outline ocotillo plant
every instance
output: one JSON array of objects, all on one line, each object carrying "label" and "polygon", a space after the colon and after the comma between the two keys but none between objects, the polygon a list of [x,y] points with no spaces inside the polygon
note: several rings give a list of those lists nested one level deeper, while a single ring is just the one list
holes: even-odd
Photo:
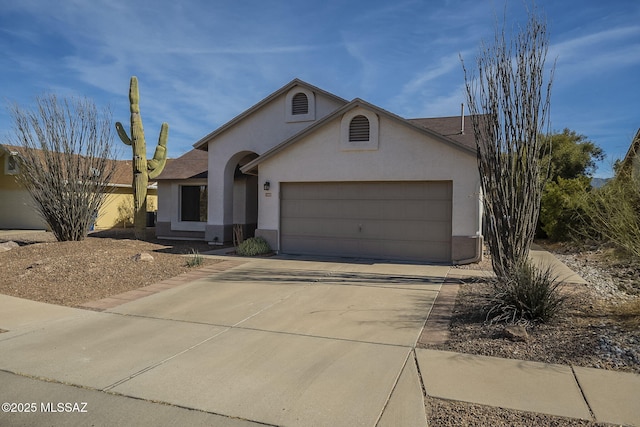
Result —
[{"label": "ocotillo plant", "polygon": [[162,123],[158,144],[155,151],[153,159],[147,161],[146,150],[146,145],[139,104],[139,94],[137,77],[133,76],[130,81],[130,89],[129,94],[131,118],[130,138],[120,122],[116,122],[116,129],[121,140],[127,145],[132,146],[133,156],[133,181],[134,203],[134,226],[136,238],[145,238],[147,206],[147,190],[149,179],[154,179],[161,173],[165,165],[167,152],[166,147],[168,135],[168,123]]}]

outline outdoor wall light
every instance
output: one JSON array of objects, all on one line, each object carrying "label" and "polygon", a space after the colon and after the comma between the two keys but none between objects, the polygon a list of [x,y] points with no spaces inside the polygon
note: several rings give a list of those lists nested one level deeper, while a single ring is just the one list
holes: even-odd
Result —
[{"label": "outdoor wall light", "polygon": [[269,191],[270,189],[270,183],[269,181],[265,181],[264,185],[263,186],[264,191]]}]

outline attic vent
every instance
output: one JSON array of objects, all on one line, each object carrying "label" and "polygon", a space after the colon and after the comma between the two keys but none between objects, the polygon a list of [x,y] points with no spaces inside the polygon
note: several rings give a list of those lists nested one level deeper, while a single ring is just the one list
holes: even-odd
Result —
[{"label": "attic vent", "polygon": [[307,95],[299,92],[294,95],[292,99],[292,115],[308,114],[309,105]]},{"label": "attic vent", "polygon": [[370,127],[369,120],[365,116],[361,115],[357,115],[351,120],[349,128],[349,142],[354,142],[369,141],[370,137]]}]

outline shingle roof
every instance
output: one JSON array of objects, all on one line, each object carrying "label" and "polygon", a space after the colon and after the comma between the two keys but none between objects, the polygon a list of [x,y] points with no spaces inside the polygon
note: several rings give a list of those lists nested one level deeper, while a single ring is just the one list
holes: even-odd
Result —
[{"label": "shingle roof", "polygon": [[476,151],[476,146],[475,137],[473,131],[471,116],[464,116],[464,132],[460,132],[463,130],[461,116],[452,116],[450,117],[422,118],[408,119],[408,121],[414,124],[431,130],[448,138],[458,142]]},{"label": "shingle roof", "polygon": [[[117,186],[132,186],[133,178],[133,168],[131,160],[115,160],[115,168],[109,184]],[[17,146],[5,144],[0,144],[0,149],[1,149],[8,153],[20,153],[24,148]],[[155,185],[155,182],[149,182],[149,186]]]},{"label": "shingle roof", "polygon": [[206,179],[208,176],[208,152],[198,149],[194,149],[175,159],[168,159],[163,172],[155,179],[160,180],[198,179]]},{"label": "shingle roof", "polygon": [[131,186],[133,179],[133,167],[131,161],[117,160],[116,164],[112,178],[110,183],[117,185],[126,185]]}]

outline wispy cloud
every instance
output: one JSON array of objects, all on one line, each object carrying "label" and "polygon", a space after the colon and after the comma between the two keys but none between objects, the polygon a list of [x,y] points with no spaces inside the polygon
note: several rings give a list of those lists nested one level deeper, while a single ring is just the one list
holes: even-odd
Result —
[{"label": "wispy cloud", "polygon": [[[21,103],[44,91],[92,96],[99,104],[111,103],[114,119],[128,121],[128,87],[130,75],[139,76],[143,117],[152,141],[163,120],[171,124],[170,150],[172,157],[187,151],[194,142],[297,76],[345,98],[361,97],[405,117],[456,115],[464,98],[463,76],[458,51],[470,65],[482,39],[491,38],[495,22],[501,20],[504,1],[450,0],[434,3],[421,0],[346,2],[340,0],[289,2],[251,0],[232,2],[197,0],[68,0],[61,2],[25,0],[3,3],[0,19],[0,77],[5,82],[2,95]],[[640,29],[637,23],[638,8],[633,1],[608,6],[597,0],[538,1],[552,17],[552,44],[548,60],[558,57],[553,114],[559,127],[572,126],[576,131],[611,138],[607,129],[635,130],[637,118],[630,117],[631,92],[639,86],[633,69],[640,65]],[[523,13],[514,2],[507,11],[510,17],[522,22]],[[7,116],[0,113],[0,128],[4,128]],[[625,118],[613,123],[608,116]]]},{"label": "wispy cloud", "polygon": [[604,70],[609,70],[627,66],[640,64],[640,26],[627,26],[585,35],[554,44],[550,47],[549,58],[558,58],[558,67],[563,69],[564,73],[574,76],[578,75],[583,78],[590,74],[598,73]]},{"label": "wispy cloud", "polygon": [[[414,75],[408,82],[403,85],[398,95],[393,98],[391,102],[395,110],[400,111],[412,116],[437,116],[448,110],[452,114],[456,111],[454,107],[463,101],[459,88],[464,83],[459,55],[451,53],[438,58],[435,62]],[[457,89],[451,91],[452,86]]]}]

